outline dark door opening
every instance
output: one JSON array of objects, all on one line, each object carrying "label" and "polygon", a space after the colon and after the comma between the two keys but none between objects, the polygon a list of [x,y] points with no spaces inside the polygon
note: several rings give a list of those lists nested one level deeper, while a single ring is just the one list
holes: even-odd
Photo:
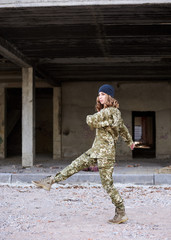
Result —
[{"label": "dark door opening", "polygon": [[[36,154],[52,155],[53,147],[53,88],[36,88],[36,107],[35,111],[36,119],[36,127],[35,131],[36,141]],[[7,157],[21,156],[22,152],[22,88],[10,88],[6,90],[7,104],[7,110],[6,114],[7,120]]]},{"label": "dark door opening", "polygon": [[155,158],[156,154],[156,140],[155,117],[155,112],[147,111],[149,112],[132,112],[133,128],[133,139],[135,143],[135,148],[133,152],[133,158]]},{"label": "dark door opening", "polygon": [[36,154],[41,155],[47,155],[52,156],[53,154],[53,88],[36,88]]},{"label": "dark door opening", "polygon": [[7,157],[21,155],[21,119],[22,111],[21,113],[22,106],[21,97],[22,99],[21,92],[21,88],[10,88],[6,90],[7,108],[6,114],[7,120],[7,126],[6,131],[7,129],[7,136],[6,134],[7,140]]}]

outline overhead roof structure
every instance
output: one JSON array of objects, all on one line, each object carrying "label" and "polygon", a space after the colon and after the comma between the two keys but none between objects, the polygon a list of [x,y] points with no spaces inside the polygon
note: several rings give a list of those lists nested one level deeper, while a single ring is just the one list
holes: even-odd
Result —
[{"label": "overhead roof structure", "polygon": [[140,81],[170,81],[171,77],[171,1],[149,1],[144,0],[140,1],[124,1],[120,0],[116,1],[54,1],[39,1],[32,0],[16,1],[0,1],[0,83],[4,82],[21,81],[21,67],[25,67],[34,66],[37,76],[55,86],[67,81]]},{"label": "overhead roof structure", "polygon": [[156,4],[171,3],[171,0],[104,0],[64,0],[66,1],[60,0],[0,0],[0,7],[30,7],[57,6],[77,6],[82,5],[80,6],[95,5],[124,5],[133,4],[131,5],[140,4]]}]

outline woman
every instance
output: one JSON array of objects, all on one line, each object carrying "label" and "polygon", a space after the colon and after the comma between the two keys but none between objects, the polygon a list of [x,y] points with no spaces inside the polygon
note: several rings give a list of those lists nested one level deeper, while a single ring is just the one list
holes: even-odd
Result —
[{"label": "woman", "polygon": [[114,167],[116,146],[116,142],[120,134],[125,141],[132,150],[134,149],[134,144],[132,138],[122,120],[120,111],[118,110],[119,106],[118,102],[114,98],[114,89],[111,85],[105,84],[100,87],[98,92],[98,96],[96,102],[96,107],[97,113],[92,115],[88,115],[86,120],[91,129],[94,128],[96,129],[96,134],[94,142],[91,149],[86,152],[76,159],[69,165],[60,172],[53,176],[48,177],[39,181],[32,181],[37,187],[41,187],[47,190],[50,190],[52,184],[65,180],[69,177],[83,169],[93,165],[98,165],[102,186],[106,190],[115,206],[115,215],[113,219],[109,220],[109,223],[122,223],[128,220],[125,210],[124,202],[119,193],[113,184],[113,179],[112,175]]}]

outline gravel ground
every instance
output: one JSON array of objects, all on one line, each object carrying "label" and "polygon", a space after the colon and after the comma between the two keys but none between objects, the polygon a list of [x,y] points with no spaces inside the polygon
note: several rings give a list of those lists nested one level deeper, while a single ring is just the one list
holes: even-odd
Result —
[{"label": "gravel ground", "polygon": [[0,240],[33,240],[113,240],[131,239],[149,240],[153,239],[158,240],[171,240],[171,186],[146,186],[116,185],[116,186],[125,200],[126,209],[129,219],[126,223],[118,225],[107,223],[108,219],[112,218],[114,214],[114,208],[109,198],[100,185],[54,185],[50,193],[42,189],[38,189],[33,186],[23,185],[9,186],[1,185],[0,188],[1,193],[0,198]]}]

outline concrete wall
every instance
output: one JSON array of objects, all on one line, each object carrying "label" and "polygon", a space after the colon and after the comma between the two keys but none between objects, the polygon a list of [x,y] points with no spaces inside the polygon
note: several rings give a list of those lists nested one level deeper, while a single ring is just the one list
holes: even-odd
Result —
[{"label": "concrete wall", "polygon": [[[131,134],[132,134],[132,111],[156,111],[156,158],[166,158],[171,156],[171,90],[171,84],[166,82],[160,83],[162,82],[157,83],[151,82],[152,83],[119,82],[121,83],[113,82],[109,82],[115,86],[115,98],[119,101],[123,119]],[[85,121],[86,115],[95,113],[94,108],[98,89],[104,82],[84,82],[80,83],[76,82],[70,83],[63,83],[62,88],[62,157],[73,158],[79,155],[91,147],[94,137],[94,131],[90,130]],[[126,160],[132,158],[132,153],[122,139],[119,139],[117,149],[117,158]]]},{"label": "concrete wall", "polygon": [[[123,112],[128,111],[131,113],[131,111],[156,111],[156,158],[166,158],[171,156],[171,97],[170,99],[171,93],[171,84],[166,82],[162,83],[154,83],[137,83],[139,84],[131,83],[124,83],[118,84],[118,87],[116,89],[117,98],[119,99],[121,111]],[[124,120],[127,121],[127,118]]]},{"label": "concrete wall", "polygon": [[97,89],[95,83],[90,83],[85,82],[81,83],[63,83],[62,88],[62,157],[69,157],[73,158],[79,155],[90,148],[92,144],[94,137],[94,131],[91,131],[86,123],[86,115],[94,113],[94,108]]}]

